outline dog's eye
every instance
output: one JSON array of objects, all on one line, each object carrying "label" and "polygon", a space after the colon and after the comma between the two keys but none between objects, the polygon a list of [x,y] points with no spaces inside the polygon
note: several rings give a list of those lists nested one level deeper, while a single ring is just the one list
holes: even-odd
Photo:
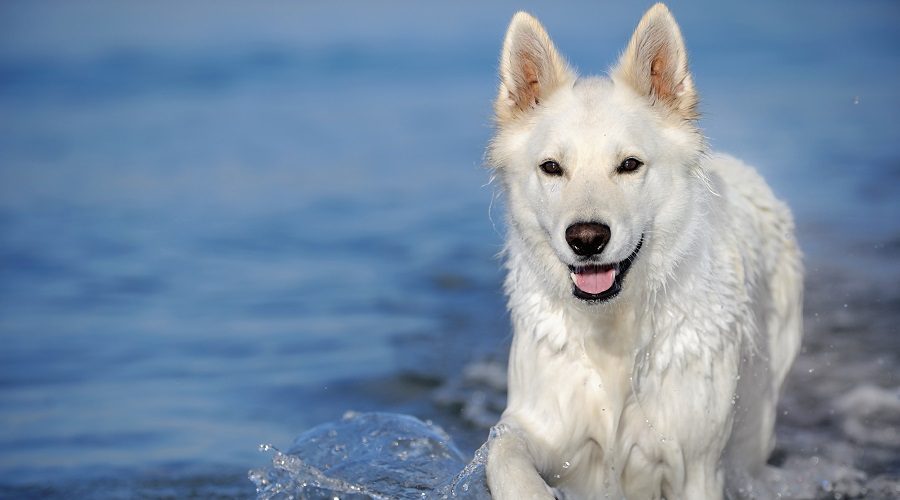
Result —
[{"label": "dog's eye", "polygon": [[548,160],[543,162],[540,166],[540,168],[545,174],[553,176],[561,176],[563,172],[561,168],[557,161],[552,160]]},{"label": "dog's eye", "polygon": [[617,172],[622,173],[627,173],[635,171],[643,165],[643,162],[633,157],[629,157],[622,161],[622,162],[617,168]]}]

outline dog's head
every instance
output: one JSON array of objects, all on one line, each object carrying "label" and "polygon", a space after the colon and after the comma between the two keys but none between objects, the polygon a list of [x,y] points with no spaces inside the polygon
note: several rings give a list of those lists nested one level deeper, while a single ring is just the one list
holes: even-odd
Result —
[{"label": "dog's head", "polygon": [[[499,71],[501,82],[495,105],[497,131],[490,148],[490,160],[506,190],[511,230],[522,246],[525,257],[546,284],[559,294],[595,303],[606,302],[628,286],[623,281],[632,266],[631,274],[665,275],[675,269],[680,239],[689,228],[694,194],[703,179],[698,164],[706,145],[696,125],[697,99],[680,30],[666,7],[659,3],[645,14],[610,77],[578,78],[558,52],[543,27],[531,15],[520,12],[514,16],[505,38]],[[669,257],[644,256],[651,252],[669,252]]]}]

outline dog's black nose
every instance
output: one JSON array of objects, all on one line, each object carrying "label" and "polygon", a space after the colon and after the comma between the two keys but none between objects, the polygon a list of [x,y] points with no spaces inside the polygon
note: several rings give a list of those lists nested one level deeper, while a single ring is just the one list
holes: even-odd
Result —
[{"label": "dog's black nose", "polygon": [[591,256],[600,253],[609,241],[611,236],[610,228],[604,224],[593,222],[582,222],[571,225],[567,228],[565,234],[565,238],[567,242],[576,255],[583,256]]}]

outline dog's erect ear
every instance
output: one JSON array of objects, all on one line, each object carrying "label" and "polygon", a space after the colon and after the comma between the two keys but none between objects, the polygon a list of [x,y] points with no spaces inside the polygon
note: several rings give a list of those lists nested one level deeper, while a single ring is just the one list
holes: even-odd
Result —
[{"label": "dog's erect ear", "polygon": [[518,12],[513,18],[506,34],[499,69],[501,83],[498,96],[495,103],[495,110],[498,121],[502,124],[526,113],[538,105],[560,86],[574,82],[575,76],[565,61],[557,51],[545,30],[533,16],[524,12]]},{"label": "dog's erect ear", "polygon": [[654,105],[662,105],[666,107],[666,111],[675,113],[684,119],[693,120],[697,118],[697,96],[689,70],[686,49],[677,23],[666,6],[659,3],[649,9],[641,20],[612,74],[614,81],[627,84],[640,94],[648,97]]}]

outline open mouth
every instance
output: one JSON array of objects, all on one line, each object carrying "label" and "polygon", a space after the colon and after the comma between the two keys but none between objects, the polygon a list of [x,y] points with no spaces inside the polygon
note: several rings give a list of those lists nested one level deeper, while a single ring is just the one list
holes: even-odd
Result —
[{"label": "open mouth", "polygon": [[637,255],[643,243],[643,235],[631,254],[625,259],[617,263],[607,264],[576,266],[569,266],[571,272],[570,276],[573,282],[573,293],[577,298],[587,301],[594,301],[599,302],[611,299],[621,291],[623,282],[626,275]]}]

